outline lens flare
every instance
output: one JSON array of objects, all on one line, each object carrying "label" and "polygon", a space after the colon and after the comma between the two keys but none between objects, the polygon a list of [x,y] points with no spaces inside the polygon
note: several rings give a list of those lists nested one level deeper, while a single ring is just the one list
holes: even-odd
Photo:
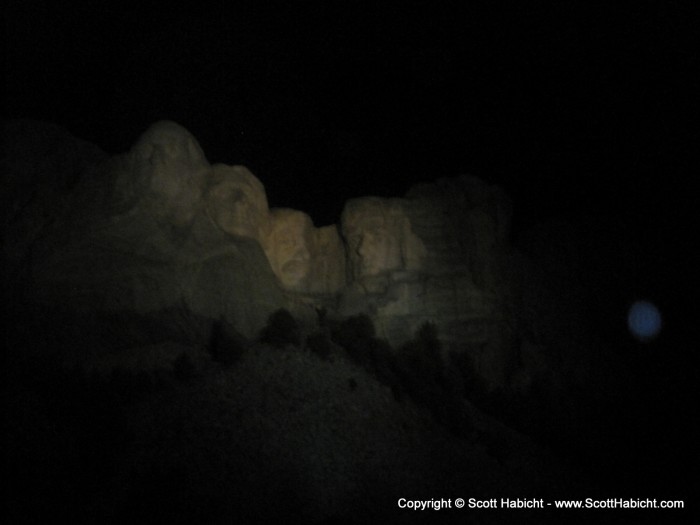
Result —
[{"label": "lens flare", "polygon": [[659,333],[661,329],[661,316],[657,307],[652,303],[648,301],[636,301],[631,306],[628,313],[628,327],[633,336],[638,340],[642,342],[648,342],[655,338]]}]

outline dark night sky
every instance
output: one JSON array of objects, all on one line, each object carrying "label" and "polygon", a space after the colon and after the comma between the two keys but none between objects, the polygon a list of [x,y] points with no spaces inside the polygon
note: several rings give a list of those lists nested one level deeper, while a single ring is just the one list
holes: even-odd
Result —
[{"label": "dark night sky", "polygon": [[365,194],[402,195],[413,182],[466,172],[505,186],[515,199],[517,224],[554,215],[594,214],[654,222],[688,207],[692,138],[700,87],[690,74],[698,67],[695,18],[679,2],[663,1],[612,2],[604,6],[573,0],[532,2],[461,2],[461,9],[435,8],[436,2],[403,2],[392,7],[338,8],[339,2],[287,2],[284,7],[253,7],[256,3],[222,2],[193,10],[170,3],[167,8],[110,9],[99,3],[68,9],[54,2],[12,1],[6,16],[4,116],[37,118],[56,122],[113,154],[126,150],[150,123],[165,118],[180,122],[196,136],[211,162],[245,163],[265,183],[272,206],[292,206],[309,212],[318,225],[336,221],[345,199]]}]

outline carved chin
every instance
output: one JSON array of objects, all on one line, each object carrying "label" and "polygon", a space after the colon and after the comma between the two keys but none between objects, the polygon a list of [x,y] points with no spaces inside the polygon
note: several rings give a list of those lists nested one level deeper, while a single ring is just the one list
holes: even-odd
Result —
[{"label": "carved chin", "polygon": [[285,285],[292,286],[296,285],[305,278],[308,272],[308,265],[305,261],[293,260],[284,264],[281,269],[281,279]]},{"label": "carved chin", "polygon": [[255,229],[250,225],[244,224],[229,217],[225,217],[218,224],[221,229],[226,232],[235,236],[246,237],[256,239]]},{"label": "carved chin", "polygon": [[380,265],[373,261],[363,261],[360,266],[360,272],[361,276],[375,276],[380,274],[385,269]]}]

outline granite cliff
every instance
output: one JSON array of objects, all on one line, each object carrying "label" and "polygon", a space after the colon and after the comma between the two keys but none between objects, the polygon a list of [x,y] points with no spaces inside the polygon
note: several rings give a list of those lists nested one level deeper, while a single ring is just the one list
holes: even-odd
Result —
[{"label": "granite cliff", "polygon": [[[5,261],[15,274],[23,273],[25,284],[7,282],[5,286],[20,288],[25,302],[79,312],[135,312],[141,315],[178,308],[215,321],[222,321],[245,337],[256,337],[273,311],[286,307],[310,331],[318,324],[318,310],[331,320],[364,313],[375,323],[377,335],[397,347],[409,341],[420,324],[434,323],[449,352],[467,352],[488,384],[505,386],[513,360],[514,330],[512,285],[507,276],[511,249],[508,239],[510,203],[505,193],[475,178],[463,176],[414,186],[403,198],[364,197],[347,202],[339,224],[318,228],[303,211],[269,208],[263,183],[243,166],[210,165],[196,139],[179,124],[165,121],[150,126],[127,153],[111,157],[63,134],[74,159],[68,164],[33,165],[27,174],[26,161],[9,147],[3,156],[11,215],[5,222],[5,237],[14,241],[5,246]],[[40,134],[28,137],[30,155],[40,154],[50,141]],[[42,197],[23,196],[21,188],[30,186],[28,179],[41,178]],[[18,123],[5,128],[8,135],[17,137]]]}]

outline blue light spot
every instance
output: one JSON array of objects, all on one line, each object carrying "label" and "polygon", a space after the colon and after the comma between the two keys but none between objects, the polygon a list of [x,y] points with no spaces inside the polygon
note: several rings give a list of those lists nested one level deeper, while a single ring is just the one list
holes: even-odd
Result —
[{"label": "blue light spot", "polygon": [[661,328],[661,316],[657,307],[649,301],[636,301],[630,308],[628,315],[628,326],[633,336],[642,342],[647,342],[657,336]]}]

